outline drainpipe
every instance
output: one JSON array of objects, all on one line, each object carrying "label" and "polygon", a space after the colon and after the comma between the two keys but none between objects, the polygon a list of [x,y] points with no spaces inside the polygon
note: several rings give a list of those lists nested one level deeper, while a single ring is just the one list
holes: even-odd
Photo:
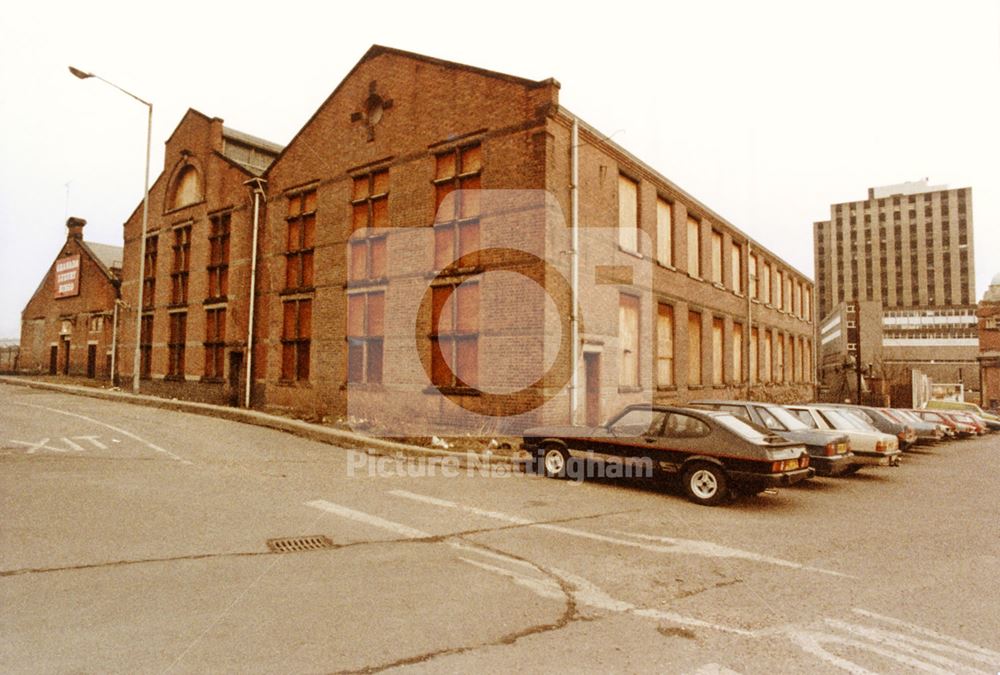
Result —
[{"label": "drainpipe", "polygon": [[571,378],[570,401],[570,424],[576,424],[579,398],[579,285],[579,217],[578,158],[579,132],[577,119],[573,118],[571,140],[571,305]]},{"label": "drainpipe", "polygon": [[[757,277],[750,274],[750,262],[752,255],[752,245],[748,239],[747,243],[746,266],[747,269],[746,298],[747,329],[744,338],[744,361],[746,369],[746,399],[750,401],[751,395],[751,379],[752,377],[750,359],[752,334],[752,315],[751,284],[755,284]],[[757,357],[759,362],[760,357],[759,348]]]},{"label": "drainpipe", "polygon": [[253,209],[253,226],[249,292],[248,293],[248,307],[247,348],[246,347],[247,361],[244,403],[244,408],[250,408],[251,403],[253,352],[254,315],[256,294],[256,278],[258,247],[260,200],[265,194],[263,190],[263,184],[267,182],[261,178],[254,178],[243,184],[252,186],[254,200]]},{"label": "drainpipe", "polygon": [[116,371],[116,363],[117,341],[118,325],[119,307],[121,300],[116,298],[114,303],[113,312],[113,321],[110,370],[110,382],[112,387],[115,387]]}]

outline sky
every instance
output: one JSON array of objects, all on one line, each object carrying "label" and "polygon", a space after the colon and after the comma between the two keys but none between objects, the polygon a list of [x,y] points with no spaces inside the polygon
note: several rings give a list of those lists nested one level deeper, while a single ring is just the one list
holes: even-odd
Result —
[{"label": "sky", "polygon": [[797,268],[813,278],[812,222],[828,219],[830,203],[865,199],[868,187],[928,178],[931,184],[972,188],[977,299],[1000,268],[1000,15],[1000,0],[784,2],[761,0],[753,2],[558,3],[520,2],[437,5],[389,0],[372,3],[296,2],[39,2],[7,5],[0,31],[0,336],[18,337],[21,312],[64,242],[67,215],[86,218],[86,240],[121,245],[122,223],[141,201],[147,108],[97,80],[72,78],[67,65],[96,73],[154,104],[150,183],[163,168],[163,144],[189,106],[225,120],[226,125],[285,145],[372,44],[381,44],[533,79],[557,78],[561,103]]}]

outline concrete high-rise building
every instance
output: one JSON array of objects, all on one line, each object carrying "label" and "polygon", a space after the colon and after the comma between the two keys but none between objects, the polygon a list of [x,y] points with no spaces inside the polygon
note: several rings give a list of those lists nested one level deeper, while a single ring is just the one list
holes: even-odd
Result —
[{"label": "concrete high-rise building", "polygon": [[850,388],[852,399],[857,397],[857,381],[882,380],[893,404],[907,403],[914,371],[927,375],[934,383],[954,385],[964,391],[978,393],[979,379],[976,364],[978,349],[974,271],[971,188],[950,189],[920,181],[869,189],[867,200],[831,205],[831,220],[814,223],[815,276],[820,332],[821,397],[839,397]]},{"label": "concrete high-rise building", "polygon": [[931,186],[923,180],[884,187],[869,188],[866,200],[831,205],[830,220],[814,223],[815,276],[819,317],[827,316],[839,302],[880,301],[885,309],[974,308],[976,303],[974,283],[972,203],[971,188],[949,189],[944,186]]}]

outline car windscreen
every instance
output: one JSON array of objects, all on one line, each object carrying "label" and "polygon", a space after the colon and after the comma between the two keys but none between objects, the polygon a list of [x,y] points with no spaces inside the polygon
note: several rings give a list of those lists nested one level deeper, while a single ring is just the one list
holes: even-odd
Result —
[{"label": "car windscreen", "polygon": [[774,406],[772,407],[762,408],[761,411],[765,410],[779,420],[788,430],[792,431],[805,430],[810,427],[804,424],[795,416],[783,407]]},{"label": "car windscreen", "polygon": [[877,430],[873,426],[865,422],[859,417],[849,413],[845,414],[838,410],[825,409],[820,412],[829,422],[835,428],[841,430],[850,430],[871,432]]},{"label": "car windscreen", "polygon": [[725,414],[713,415],[712,419],[724,427],[741,437],[751,442],[760,444],[764,443],[766,438],[769,436],[766,431],[751,425],[726,412]]}]

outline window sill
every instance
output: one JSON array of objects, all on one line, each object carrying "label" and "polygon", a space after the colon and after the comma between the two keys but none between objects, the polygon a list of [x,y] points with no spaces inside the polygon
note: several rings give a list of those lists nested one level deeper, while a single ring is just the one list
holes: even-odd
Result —
[{"label": "window sill", "polygon": [[374,392],[385,392],[387,387],[382,383],[349,382],[346,382],[339,387],[341,391]]},{"label": "window sill", "polygon": [[664,263],[660,261],[656,260],[655,263],[658,267],[676,272],[678,269],[673,265],[669,263]]},{"label": "window sill", "polygon": [[219,296],[217,297],[211,297],[204,299],[202,305],[220,305],[228,303],[228,296]]},{"label": "window sill", "polygon": [[[456,268],[447,268],[444,270],[438,270],[426,273],[425,277],[441,283],[438,285],[450,285],[444,280],[465,277],[481,274],[485,271],[481,265],[479,265]],[[433,281],[431,285],[437,285]]]},{"label": "window sill", "polygon": [[163,377],[163,381],[176,382],[185,382],[186,380],[185,375],[178,375],[174,374],[172,375],[168,374]]},{"label": "window sill", "polygon": [[690,390],[703,390],[708,388],[708,385],[700,384],[689,384],[687,388]]},{"label": "window sill", "polygon": [[188,303],[172,303],[167,306],[167,310],[169,311],[188,310]]},{"label": "window sill", "polygon": [[308,380],[297,380],[279,379],[276,384],[281,387],[296,388],[312,388],[312,386]]},{"label": "window sill", "polygon": [[279,292],[279,296],[282,297],[296,295],[301,295],[312,294],[316,291],[315,286],[308,286],[310,287],[291,288],[287,288]]},{"label": "window sill", "polygon": [[226,380],[222,377],[211,377],[203,376],[197,380],[201,383],[212,384],[224,384]]},{"label": "window sill", "polygon": [[638,259],[643,259],[643,255],[639,251],[635,250],[631,250],[623,247],[619,244],[617,249],[621,252]]},{"label": "window sill", "polygon": [[367,288],[375,286],[381,286],[386,285],[388,281],[387,277],[383,276],[376,278],[353,279],[348,281],[342,286],[346,289]]},{"label": "window sill", "polygon": [[705,281],[703,278],[697,275],[687,272],[687,275],[691,278],[698,281]]},{"label": "window sill", "polygon": [[638,393],[643,391],[642,387],[638,386],[618,386],[618,393],[625,394],[634,393]]},{"label": "window sill", "polygon": [[663,386],[658,385],[656,388],[656,391],[661,392],[677,392],[678,389],[676,385],[661,385]]}]

